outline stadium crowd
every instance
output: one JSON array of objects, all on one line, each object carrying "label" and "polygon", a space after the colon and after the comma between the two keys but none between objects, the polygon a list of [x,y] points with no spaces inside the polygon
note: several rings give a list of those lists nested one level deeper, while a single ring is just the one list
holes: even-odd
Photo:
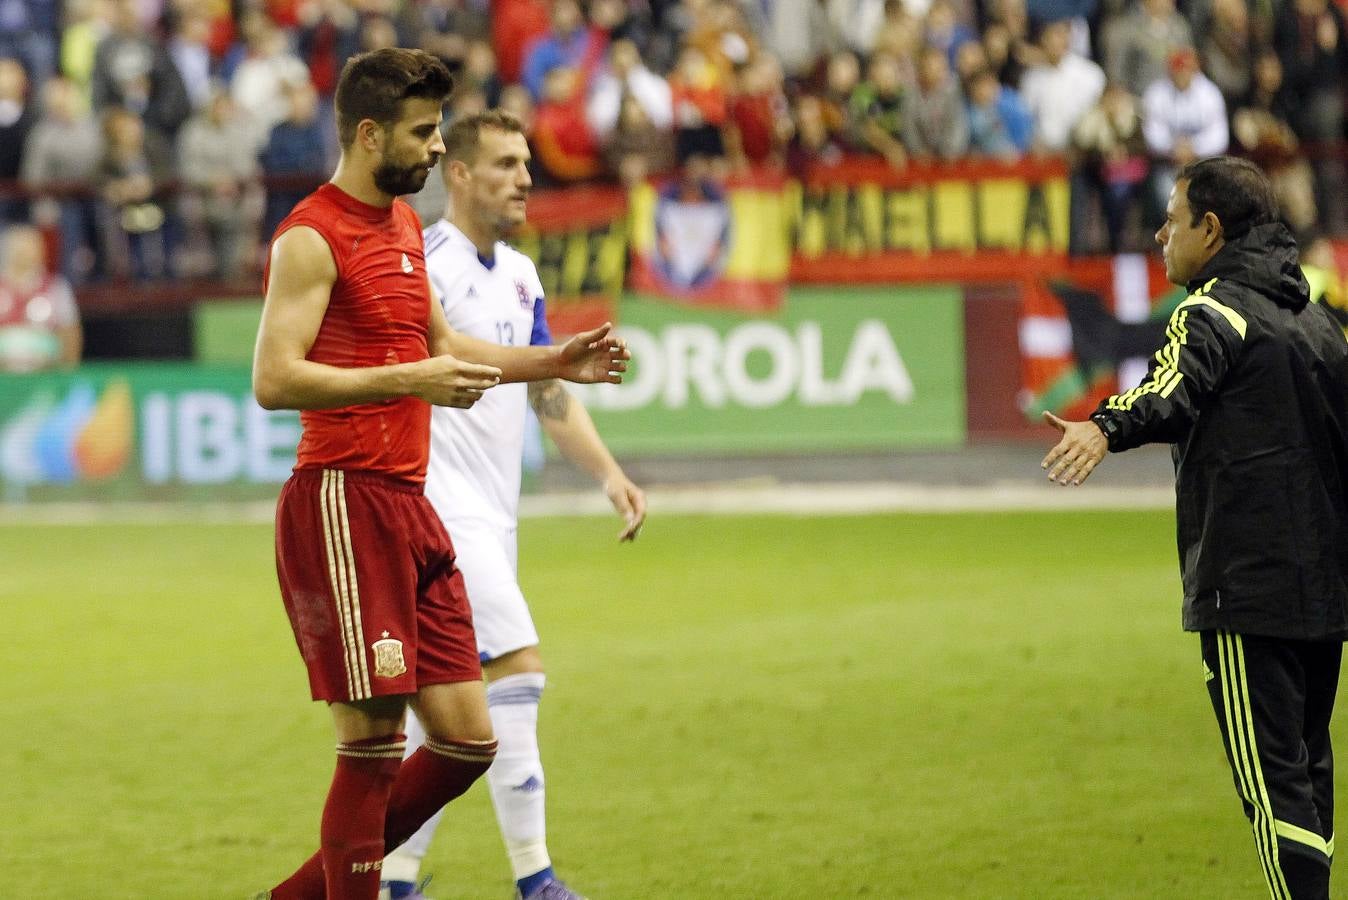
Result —
[{"label": "stadium crowd", "polygon": [[1288,221],[1298,230],[1342,231],[1344,80],[1348,55],[1343,12],[1328,0],[1068,0],[494,0],[80,0],[0,0],[0,220],[39,225],[58,242],[61,271],[67,280],[255,277],[263,238],[301,196],[326,177],[337,157],[331,97],[344,59],[359,51],[394,45],[425,47],[448,61],[460,80],[447,117],[500,105],[526,121],[541,186],[607,179],[626,183],[671,170],[710,178],[765,167],[796,173],[856,154],[880,155],[896,168],[973,157],[1013,160],[1029,154],[1064,156],[1072,163],[1074,252],[1135,248],[1149,237],[1176,168],[1197,157],[1230,151],[1254,158],[1272,175]]}]

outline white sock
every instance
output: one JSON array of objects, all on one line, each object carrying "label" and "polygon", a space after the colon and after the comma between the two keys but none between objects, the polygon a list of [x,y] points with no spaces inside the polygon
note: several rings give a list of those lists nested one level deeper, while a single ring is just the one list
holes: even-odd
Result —
[{"label": "white sock", "polygon": [[[402,845],[386,857],[382,868],[381,881],[417,882],[422,861],[427,853],[434,835],[443,815],[443,808],[427,821]],[[409,707],[405,729],[407,737],[404,760],[424,744],[426,735],[423,726]]]},{"label": "white sock", "polygon": [[544,778],[537,738],[538,707],[545,682],[544,673],[522,673],[503,677],[488,684],[487,693],[489,711],[499,745],[495,759],[486,776],[503,839],[517,880],[542,871],[551,865],[546,846]]}]

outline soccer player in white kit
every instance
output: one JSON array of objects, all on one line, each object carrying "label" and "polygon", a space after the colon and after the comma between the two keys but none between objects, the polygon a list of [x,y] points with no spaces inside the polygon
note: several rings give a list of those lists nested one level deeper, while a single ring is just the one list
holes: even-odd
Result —
[{"label": "soccer player in white kit", "polygon": [[[582,900],[554,875],[545,840],[544,779],[537,739],[538,706],[545,680],[535,627],[517,580],[516,528],[527,401],[562,454],[598,479],[624,522],[619,540],[634,540],[645,518],[645,497],[608,452],[583,406],[557,381],[502,385],[485,393],[470,410],[435,409],[432,417],[430,459],[424,491],[449,532],[468,593],[480,655],[488,681],[487,702],[499,749],[486,778],[521,899]],[[443,172],[449,195],[447,216],[424,230],[427,273],[452,327],[480,339],[508,345],[551,344],[544,313],[544,296],[534,263],[501,240],[523,223],[531,181],[527,167],[530,155],[520,122],[507,113],[491,111],[457,120],[446,132]],[[391,900],[422,898],[416,881],[439,818],[438,814],[383,863],[384,885]],[[407,725],[409,754],[425,739],[419,723],[411,716]]]}]

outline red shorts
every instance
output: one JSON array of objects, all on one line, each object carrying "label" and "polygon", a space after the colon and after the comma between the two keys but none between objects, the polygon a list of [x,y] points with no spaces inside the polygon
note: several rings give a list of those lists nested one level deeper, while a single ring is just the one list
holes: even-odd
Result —
[{"label": "red shorts", "polygon": [[423,685],[480,680],[482,676],[463,577],[454,563],[454,551],[446,531],[419,487],[371,473],[324,469],[302,469],[295,472],[282,488],[276,512],[276,551],[278,578],[284,602],[309,678],[314,700],[349,701],[379,696],[415,693]]}]

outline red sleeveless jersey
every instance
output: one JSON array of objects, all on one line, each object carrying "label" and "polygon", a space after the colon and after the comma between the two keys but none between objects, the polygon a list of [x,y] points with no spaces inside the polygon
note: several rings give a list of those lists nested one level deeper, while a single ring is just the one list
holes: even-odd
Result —
[{"label": "red sleeveless jersey", "polygon": [[[278,226],[275,237],[300,224],[314,229],[328,242],[338,274],[321,326],[306,359],[344,369],[413,362],[428,358],[430,292],[425,269],[422,235],[418,217],[407,203],[396,199],[390,208],[370,207],[328,182],[304,199]],[[406,397],[333,409],[301,411],[302,434],[298,448],[296,470],[326,468],[373,472],[417,483],[424,481],[429,449],[430,405],[418,398]]]}]

